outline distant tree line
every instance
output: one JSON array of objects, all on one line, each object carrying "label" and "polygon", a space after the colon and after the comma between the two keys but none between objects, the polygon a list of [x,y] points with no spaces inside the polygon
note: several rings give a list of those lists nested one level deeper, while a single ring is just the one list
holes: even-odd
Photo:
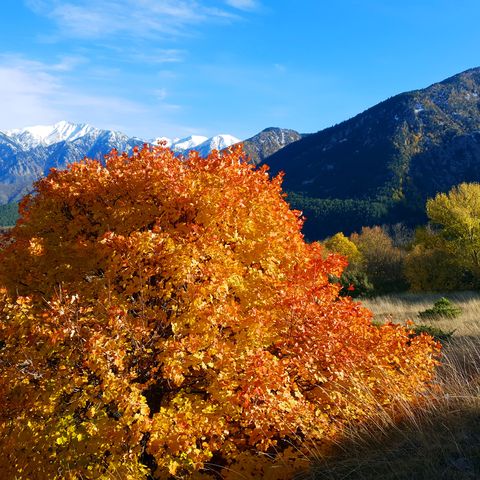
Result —
[{"label": "distant tree line", "polygon": [[4,227],[13,226],[16,222],[18,218],[18,203],[11,203],[4,205],[0,205],[0,227]]},{"label": "distant tree line", "polygon": [[319,240],[331,235],[336,232],[341,231],[348,235],[356,231],[360,231],[363,226],[390,225],[401,223],[411,227],[425,223],[426,219],[424,211],[397,199],[383,195],[373,198],[347,198],[343,199],[335,198],[313,198],[300,192],[287,192],[287,201],[296,209],[302,211],[306,219],[303,231],[307,239],[311,241]]}]

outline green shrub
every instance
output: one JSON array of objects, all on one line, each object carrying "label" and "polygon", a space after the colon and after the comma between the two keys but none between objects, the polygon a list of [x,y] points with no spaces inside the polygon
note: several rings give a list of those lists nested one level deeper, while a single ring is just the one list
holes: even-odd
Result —
[{"label": "green shrub", "polygon": [[441,329],[441,328],[429,325],[425,325],[419,324],[420,325],[415,325],[412,329],[415,335],[419,335],[425,333],[431,336],[436,340],[441,342],[445,342],[449,341],[455,331],[455,329],[451,331],[446,331]]},{"label": "green shrub", "polygon": [[428,319],[449,318],[456,318],[462,313],[462,309],[446,298],[444,297],[435,302],[433,308],[431,308],[419,313],[420,318]]},{"label": "green shrub", "polygon": [[367,298],[373,296],[374,292],[374,288],[367,275],[365,272],[357,270],[349,271],[348,268],[343,273],[339,279],[336,280],[343,286],[340,292],[340,296],[349,296],[355,298],[360,298],[358,297]]}]

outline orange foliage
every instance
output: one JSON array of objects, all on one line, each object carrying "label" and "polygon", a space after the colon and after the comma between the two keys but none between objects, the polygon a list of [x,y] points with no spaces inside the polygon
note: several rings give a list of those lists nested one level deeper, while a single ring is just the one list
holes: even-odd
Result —
[{"label": "orange foliage", "polygon": [[340,275],[346,261],[337,255],[323,257],[320,244],[306,244],[302,236],[300,214],[290,210],[281,193],[281,178],[270,179],[265,168],[257,169],[244,161],[240,147],[202,159],[195,153],[180,159],[163,147],[144,147],[130,155],[111,152],[104,165],[90,159],[56,172],[37,182],[35,195],[23,199],[20,220],[1,254],[0,345],[0,392],[3,402],[0,417],[0,478],[142,478],[150,471],[157,478],[291,478],[292,471],[304,466],[310,447],[332,438],[342,422],[362,421],[380,405],[389,405],[397,399],[412,401],[425,389],[433,374],[439,347],[428,335],[413,337],[408,330],[395,325],[372,326],[370,312],[350,299],[338,297],[339,286],[328,282],[329,275]]}]

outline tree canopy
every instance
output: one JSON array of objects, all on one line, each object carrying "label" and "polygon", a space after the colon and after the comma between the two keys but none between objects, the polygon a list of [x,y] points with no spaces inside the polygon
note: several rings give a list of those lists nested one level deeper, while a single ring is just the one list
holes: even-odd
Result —
[{"label": "tree canopy", "polygon": [[438,291],[479,288],[480,282],[480,183],[463,183],[445,193],[439,193],[434,198],[427,201],[426,208],[430,223],[426,228],[417,228],[414,244],[406,259],[405,272],[412,289],[419,291]]},{"label": "tree canopy", "polygon": [[324,247],[330,252],[334,253],[338,253],[347,258],[349,265],[356,264],[360,263],[362,260],[362,256],[357,247],[355,243],[354,243],[341,232],[339,232],[334,235],[326,239],[323,243]]},{"label": "tree canopy", "polygon": [[431,223],[440,228],[440,236],[444,239],[447,250],[466,266],[474,270],[476,274],[480,276],[480,183],[462,183],[446,193],[438,193],[434,199],[427,200],[427,214]]},{"label": "tree canopy", "polygon": [[240,147],[202,158],[196,153],[181,159],[164,147],[145,147],[130,154],[111,152],[104,163],[86,159],[37,182],[35,193],[21,201],[21,218],[0,251],[0,393],[3,401],[0,416],[0,477],[21,479],[138,478],[288,478],[303,465],[311,449],[334,437],[345,422],[365,420],[380,405],[393,405],[396,399],[414,401],[432,378],[439,347],[428,335],[413,336],[409,330],[392,324],[373,326],[370,312],[350,298],[338,296],[340,286],[329,282],[329,275],[340,275],[346,261],[339,255],[324,256],[320,245],[303,241],[300,212],[291,211],[281,192],[281,176],[270,179],[266,168],[257,169],[245,162]]}]

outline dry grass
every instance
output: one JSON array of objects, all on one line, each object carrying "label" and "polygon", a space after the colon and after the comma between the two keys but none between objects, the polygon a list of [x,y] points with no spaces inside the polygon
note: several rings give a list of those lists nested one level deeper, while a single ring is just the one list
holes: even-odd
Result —
[{"label": "dry grass", "polygon": [[[404,412],[402,421],[394,420],[388,412],[380,408],[378,414],[369,424],[350,426],[329,455],[318,455],[312,470],[300,478],[316,480],[356,479],[409,480],[480,480],[480,294],[469,292],[465,293],[421,295],[407,294],[378,298],[364,302],[373,312],[377,321],[393,320],[400,323],[410,318],[417,323],[428,324],[450,331],[456,329],[452,339],[444,345],[442,363],[435,382],[438,388],[420,408],[405,404],[401,406]],[[417,316],[419,312],[431,307],[443,295],[463,308],[463,314],[456,319],[420,320]]]},{"label": "dry grass", "polygon": [[[408,293],[389,296],[379,297],[361,302],[373,312],[375,320],[384,321],[390,319],[396,323],[400,323],[410,319],[417,323],[427,324],[448,330],[456,329],[456,337],[471,336],[478,338],[480,341],[480,294],[475,292],[460,292],[456,293],[436,294],[412,294]],[[418,313],[432,307],[435,301],[439,300],[441,297],[445,297],[454,302],[461,307],[463,311],[462,315],[455,319],[450,319],[427,320],[418,318]]]}]

